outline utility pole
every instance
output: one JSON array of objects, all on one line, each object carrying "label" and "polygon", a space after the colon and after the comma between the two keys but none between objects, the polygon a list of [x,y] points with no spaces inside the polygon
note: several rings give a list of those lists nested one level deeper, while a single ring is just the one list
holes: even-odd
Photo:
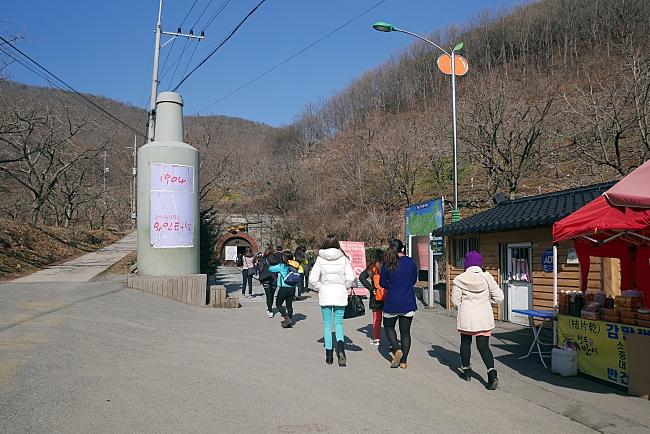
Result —
[{"label": "utility pole", "polygon": [[[200,36],[193,35],[193,30],[190,30],[190,34],[182,34],[180,27],[176,33],[166,32],[162,31],[161,18],[163,0],[160,0],[158,19],[155,33],[156,33],[154,53],[153,75],[148,128],[148,142],[154,141],[155,127],[157,88],[159,83],[158,78],[159,61],[160,49],[165,45],[179,36],[196,39],[204,39],[204,32],[202,31]],[[160,43],[162,33],[173,37],[170,39],[161,46]]]},{"label": "utility pole", "polygon": [[132,192],[131,201],[131,211],[132,229],[135,228],[136,216],[136,187],[137,165],[136,157],[137,155],[137,135],[134,135],[134,147],[125,147],[128,149],[133,149],[132,155],[133,155],[132,179],[131,182],[131,194]]},{"label": "utility pole", "polygon": [[104,160],[103,180],[103,189],[104,201],[104,205],[106,205],[106,196],[105,198],[106,192],[106,175],[109,171],[109,169],[107,166],[107,153],[105,149],[103,154]]}]

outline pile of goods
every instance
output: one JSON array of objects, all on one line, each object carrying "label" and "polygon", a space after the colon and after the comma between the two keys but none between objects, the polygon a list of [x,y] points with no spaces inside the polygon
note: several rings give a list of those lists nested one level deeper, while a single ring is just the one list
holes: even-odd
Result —
[{"label": "pile of goods", "polygon": [[588,292],[584,293],[580,291],[563,291],[559,297],[558,312],[559,314],[598,320],[602,318],[601,317],[599,310],[606,301],[606,294],[603,292]]},{"label": "pile of goods", "polygon": [[610,322],[621,323],[629,325],[636,325],[650,328],[650,309],[643,309],[644,303],[643,293],[639,291],[624,291],[618,296],[614,298],[608,296],[603,292],[587,293],[566,291],[561,293],[559,298],[558,311],[561,314],[584,318],[594,320],[604,320]]},{"label": "pile of goods", "polygon": [[613,309],[603,309],[603,319],[610,322],[618,322],[630,325],[636,325],[644,327],[650,327],[650,309],[643,309],[643,293],[636,291],[623,291],[621,295],[616,297]]}]

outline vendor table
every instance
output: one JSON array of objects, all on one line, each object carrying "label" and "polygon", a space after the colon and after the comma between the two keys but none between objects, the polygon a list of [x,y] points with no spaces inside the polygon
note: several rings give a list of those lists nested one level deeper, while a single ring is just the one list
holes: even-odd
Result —
[{"label": "vendor table", "polygon": [[[512,312],[528,316],[531,328],[533,332],[534,339],[528,352],[525,356],[519,357],[519,359],[527,358],[532,354],[539,354],[541,362],[546,369],[547,366],[544,361],[544,357],[550,357],[550,352],[543,353],[540,348],[540,344],[547,345],[539,342],[540,331],[547,320],[551,323],[553,319],[555,319],[556,315],[553,311],[543,310],[521,310],[513,309]],[[542,320],[537,328],[535,325],[535,318]],[[533,351],[536,345],[537,351]]]},{"label": "vendor table", "polygon": [[629,382],[627,352],[627,335],[635,335],[650,336],[650,328],[599,320],[593,320],[563,315],[558,315],[558,344],[562,347],[571,347],[578,351],[578,370],[583,373],[627,387]]}]

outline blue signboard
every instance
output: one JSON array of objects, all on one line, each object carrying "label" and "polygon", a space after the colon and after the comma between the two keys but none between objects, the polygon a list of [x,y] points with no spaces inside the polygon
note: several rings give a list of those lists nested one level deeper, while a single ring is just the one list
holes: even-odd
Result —
[{"label": "blue signboard", "polygon": [[541,258],[543,267],[546,272],[552,272],[554,268],[553,259],[553,250],[551,249],[546,249],[542,254]]},{"label": "blue signboard", "polygon": [[443,226],[443,210],[442,197],[434,200],[410,206],[406,208],[406,239],[408,240],[410,236],[430,235],[436,229]]}]

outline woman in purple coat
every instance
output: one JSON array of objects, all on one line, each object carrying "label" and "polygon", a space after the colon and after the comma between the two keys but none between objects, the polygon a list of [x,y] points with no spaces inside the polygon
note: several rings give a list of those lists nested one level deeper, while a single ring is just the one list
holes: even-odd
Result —
[{"label": "woman in purple coat", "polygon": [[[418,278],[418,271],[414,261],[403,253],[403,243],[397,239],[390,241],[388,250],[385,254],[380,276],[380,286],[386,288],[386,295],[383,312],[385,333],[391,345],[395,350],[391,364],[391,368],[407,368],[407,359],[411,344],[410,330],[413,317],[417,307],[414,286]],[[399,325],[401,345],[399,350],[395,326],[399,319]]]}]

